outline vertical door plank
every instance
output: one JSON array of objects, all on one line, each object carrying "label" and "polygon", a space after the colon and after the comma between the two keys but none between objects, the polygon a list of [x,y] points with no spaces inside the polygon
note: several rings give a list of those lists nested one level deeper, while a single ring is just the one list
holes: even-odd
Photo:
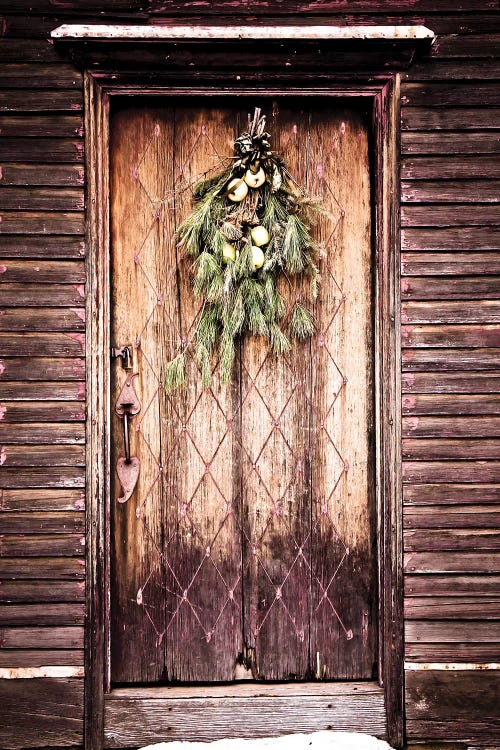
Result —
[{"label": "vertical door plank", "polygon": [[317,678],[371,678],[374,660],[375,562],[374,477],[371,459],[371,441],[373,403],[371,281],[370,193],[367,127],[354,111],[338,112],[315,112],[311,133],[309,176],[311,193],[320,195],[331,211],[331,218],[320,221],[319,238],[324,248],[321,291],[317,306],[319,330],[313,342],[312,427],[312,599],[311,648]]},{"label": "vertical door plank", "polygon": [[[111,272],[113,313],[111,339],[113,345],[133,344],[134,350],[134,371],[140,374],[133,382],[143,408],[131,423],[131,453],[142,461],[139,480],[132,498],[125,504],[116,503],[121,489],[114,470],[118,455],[123,455],[122,421],[113,415],[112,484],[111,508],[112,526],[111,675],[116,682],[155,681],[162,677],[164,670],[162,635],[165,628],[165,603],[162,566],[163,512],[160,460],[159,378],[163,354],[159,335],[161,319],[158,297],[157,260],[163,247],[156,196],[164,192],[163,149],[172,147],[173,123],[152,111],[139,109],[117,112],[112,123],[111,176],[112,265]],[[112,409],[127,374],[115,360],[113,364]]]},{"label": "vertical door plank", "polygon": [[[286,357],[278,358],[269,352],[267,340],[248,336],[242,343],[242,440],[243,454],[244,560],[245,644],[254,650],[255,674],[264,679],[302,679],[308,674],[309,652],[310,579],[308,565],[310,534],[309,469],[309,415],[303,392],[310,389],[310,343],[296,343]],[[268,112],[268,128],[272,136],[272,147],[285,157],[288,169],[298,182],[305,185],[308,153],[308,113],[275,107],[273,112]],[[308,282],[280,279],[279,288],[288,309],[282,327],[286,333],[295,300],[306,296]]]},{"label": "vertical door plank", "polygon": [[[165,396],[164,424],[172,426],[174,446],[165,448],[166,486],[166,530],[165,553],[167,592],[167,675],[170,680],[191,681],[227,681],[233,679],[236,662],[241,649],[241,547],[239,527],[239,486],[233,482],[233,467],[238,458],[231,429],[233,420],[233,397],[231,388],[222,387],[216,370],[210,387],[204,390],[193,354],[192,336],[201,310],[201,302],[193,296],[191,260],[177,257],[177,282],[180,309],[177,330],[178,352],[186,344],[186,387],[175,394]],[[175,110],[175,137],[173,161],[174,217],[176,227],[192,210],[192,185],[207,172],[221,170],[220,159],[232,155],[235,113],[229,108],[222,110],[182,105]]]}]

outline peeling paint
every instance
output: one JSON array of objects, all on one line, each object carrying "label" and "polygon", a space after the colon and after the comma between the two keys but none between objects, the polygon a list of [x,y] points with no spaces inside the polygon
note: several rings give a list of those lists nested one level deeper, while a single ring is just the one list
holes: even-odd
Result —
[{"label": "peeling paint", "polygon": [[5,406],[1,405],[0,406],[0,420],[3,420],[7,411],[7,409]]},{"label": "peeling paint", "polygon": [[81,298],[84,299],[85,297],[85,287],[82,283],[82,285],[78,285],[74,286],[75,289]]},{"label": "peeling paint", "polygon": [[2,375],[4,373],[5,369],[5,365],[3,360],[0,360],[0,375]]},{"label": "peeling paint", "polygon": [[86,318],[85,308],[70,308],[70,309],[78,318],[84,322],[85,322]]}]

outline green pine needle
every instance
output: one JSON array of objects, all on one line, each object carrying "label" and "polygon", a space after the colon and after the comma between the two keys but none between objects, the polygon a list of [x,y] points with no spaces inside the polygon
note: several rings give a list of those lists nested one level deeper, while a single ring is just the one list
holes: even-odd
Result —
[{"label": "green pine needle", "polygon": [[291,344],[289,340],[276,323],[272,323],[269,329],[269,335],[273,352],[277,355],[283,355],[291,349]]},{"label": "green pine needle", "polygon": [[292,335],[301,340],[303,340],[313,335],[315,331],[315,324],[314,319],[310,311],[297,302],[294,307],[290,323],[290,331]]},{"label": "green pine needle", "polygon": [[185,384],[185,353],[181,352],[165,366],[165,377],[164,381],[165,387],[168,392],[172,392]]}]

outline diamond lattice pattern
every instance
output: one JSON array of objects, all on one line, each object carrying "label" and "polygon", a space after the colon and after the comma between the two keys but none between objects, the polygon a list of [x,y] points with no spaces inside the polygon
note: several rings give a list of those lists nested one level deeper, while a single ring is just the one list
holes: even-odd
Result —
[{"label": "diamond lattice pattern", "polygon": [[[317,332],[312,341],[297,346],[285,357],[277,360],[257,338],[243,340],[231,387],[222,387],[216,370],[211,387],[203,390],[189,341],[201,307],[191,294],[188,262],[177,255],[173,230],[191,209],[193,184],[204,174],[228,164],[237,115],[191,111],[176,116],[175,123],[158,117],[147,120],[148,129],[131,165],[131,189],[137,192],[141,215],[123,217],[143,227],[129,255],[133,282],[130,294],[141,297],[141,313],[133,322],[138,365],[142,375],[142,410],[134,424],[145,477],[136,496],[136,533],[149,541],[150,554],[138,584],[134,604],[143,614],[146,627],[154,631],[156,649],[165,651],[165,678],[187,680],[231,679],[241,673],[271,679],[333,677],[343,659],[338,655],[356,635],[352,614],[342,594],[342,580],[355,576],[356,568],[349,565],[350,540],[345,533],[345,500],[350,490],[350,464],[357,458],[345,452],[345,420],[355,419],[346,368],[346,313],[351,301],[344,288],[344,229],[349,217],[332,177],[337,173],[346,124],[337,122],[325,131],[335,137],[326,144],[304,114],[270,125],[276,144],[297,179],[322,200],[329,213],[316,229],[322,248],[320,298],[316,306]],[[163,387],[163,364],[186,346],[188,355],[187,387],[181,393],[167,394]],[[282,290],[290,312],[295,300],[305,298],[307,282],[282,280]],[[158,532],[158,503],[162,528]]]}]

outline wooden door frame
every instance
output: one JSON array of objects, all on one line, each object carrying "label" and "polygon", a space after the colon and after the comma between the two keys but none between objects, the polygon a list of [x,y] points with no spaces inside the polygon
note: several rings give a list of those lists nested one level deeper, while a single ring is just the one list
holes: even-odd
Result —
[{"label": "wooden door frame", "polygon": [[263,83],[237,84],[233,87],[189,81],[181,86],[168,82],[138,84],[120,73],[106,74],[86,71],[85,76],[87,207],[87,346],[86,353],[88,406],[86,428],[87,449],[86,470],[87,566],[86,586],[85,705],[85,745],[88,750],[103,748],[105,694],[110,688],[109,580],[110,402],[110,277],[109,122],[112,97],[120,96],[224,96],[234,94],[274,97],[369,97],[373,106],[373,194],[374,322],[376,455],[377,553],[379,595],[378,620],[379,670],[378,680],[384,691],[388,742],[399,748],[404,740],[403,593],[401,468],[400,297],[399,135],[400,81],[399,74],[372,75],[349,82],[344,77],[322,77],[320,83],[302,81],[299,76],[281,82],[263,74]]}]

